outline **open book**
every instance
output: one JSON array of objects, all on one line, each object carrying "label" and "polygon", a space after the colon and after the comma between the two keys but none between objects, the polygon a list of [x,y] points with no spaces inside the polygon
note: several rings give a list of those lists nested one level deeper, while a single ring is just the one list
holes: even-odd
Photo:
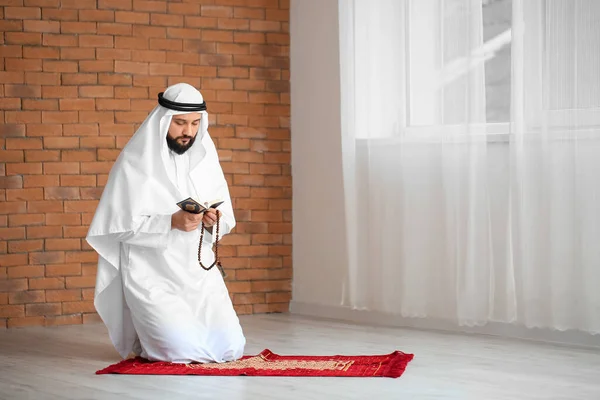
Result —
[{"label": "open book", "polygon": [[225,201],[219,200],[214,200],[210,202],[205,202],[203,205],[190,197],[187,198],[181,201],[176,204],[183,210],[191,213],[198,214],[202,213],[211,208],[216,208]]}]

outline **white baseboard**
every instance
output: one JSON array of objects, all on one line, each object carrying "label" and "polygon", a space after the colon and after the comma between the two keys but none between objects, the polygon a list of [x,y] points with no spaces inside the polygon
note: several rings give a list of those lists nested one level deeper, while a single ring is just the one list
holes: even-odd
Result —
[{"label": "white baseboard", "polygon": [[428,319],[406,318],[396,315],[370,311],[353,310],[347,307],[314,304],[292,301],[290,303],[290,314],[330,319],[348,322],[373,325],[452,332],[489,335],[526,340],[572,346],[590,347],[600,349],[600,335],[593,335],[578,331],[557,331],[546,329],[532,329],[521,326],[494,322],[480,327],[473,327],[459,326],[448,321],[444,321]]}]

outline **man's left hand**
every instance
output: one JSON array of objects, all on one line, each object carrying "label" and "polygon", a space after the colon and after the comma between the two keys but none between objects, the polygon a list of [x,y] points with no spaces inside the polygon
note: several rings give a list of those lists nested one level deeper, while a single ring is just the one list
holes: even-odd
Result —
[{"label": "man's left hand", "polygon": [[203,213],[203,221],[206,228],[209,228],[215,225],[217,220],[217,214],[218,212],[220,216],[220,211],[217,210],[213,208],[209,209]]}]

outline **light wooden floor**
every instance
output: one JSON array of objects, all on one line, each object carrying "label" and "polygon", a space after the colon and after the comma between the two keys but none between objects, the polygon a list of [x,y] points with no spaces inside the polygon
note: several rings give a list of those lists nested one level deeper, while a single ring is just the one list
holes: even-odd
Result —
[{"label": "light wooden floor", "polygon": [[573,348],[483,336],[465,335],[392,328],[371,327],[283,314],[242,316],[242,322],[248,341],[246,354],[255,354],[266,347],[279,354],[303,354],[307,355],[388,353],[396,349],[416,354],[404,375],[398,379],[384,378],[339,378],[147,376],[94,375],[95,371],[117,361],[118,357],[110,344],[103,324],[49,328],[26,328],[0,331],[0,399],[225,399],[229,400],[244,399],[463,399],[493,400],[500,399],[522,400],[539,399],[600,400],[600,350]]}]

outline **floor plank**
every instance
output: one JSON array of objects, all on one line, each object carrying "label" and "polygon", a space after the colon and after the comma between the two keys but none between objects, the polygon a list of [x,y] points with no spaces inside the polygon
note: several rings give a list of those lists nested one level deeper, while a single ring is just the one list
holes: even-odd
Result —
[{"label": "floor plank", "polygon": [[266,348],[280,354],[322,355],[327,354],[382,354],[397,350],[416,354],[404,375],[398,379],[382,378],[339,378],[146,376],[94,375],[95,371],[120,360],[109,342],[105,327],[97,324],[42,328],[25,328],[0,331],[0,399],[185,399],[327,399],[331,398],[360,399],[375,397],[379,399],[444,399],[600,400],[600,350],[570,347],[485,336],[369,326],[283,314],[241,316],[248,342],[245,354],[255,354]]}]

